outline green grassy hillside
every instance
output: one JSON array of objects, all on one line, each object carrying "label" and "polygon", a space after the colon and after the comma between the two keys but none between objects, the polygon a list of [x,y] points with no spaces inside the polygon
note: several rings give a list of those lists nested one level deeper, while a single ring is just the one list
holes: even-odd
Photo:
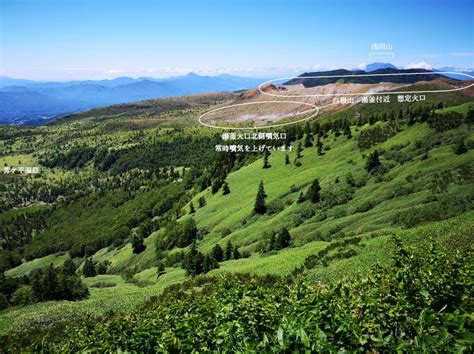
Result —
[{"label": "green grassy hillside", "polygon": [[[410,331],[399,350],[403,350],[416,340],[434,351],[456,346],[464,351],[464,314],[473,308],[462,301],[473,285],[467,281],[471,261],[467,258],[462,274],[443,272],[443,259],[454,267],[462,263],[456,251],[469,258],[473,242],[474,158],[473,104],[468,96],[448,96],[444,108],[434,99],[423,105],[395,106],[359,105],[304,125],[285,128],[287,151],[275,151],[268,155],[217,153],[214,144],[224,144],[217,130],[189,126],[200,112],[235,96],[216,95],[173,102],[149,102],[151,108],[144,105],[106,108],[70,116],[53,125],[36,129],[1,127],[1,160],[9,166],[29,164],[42,166],[40,175],[3,175],[1,181],[0,266],[3,273],[0,283],[4,295],[0,317],[0,333],[11,350],[38,349],[57,351],[101,349],[108,350],[136,350],[136,328],[119,344],[113,340],[115,326],[137,324],[156,346],[150,349],[184,350],[194,344],[203,350],[214,349],[247,320],[244,314],[271,305],[273,297],[285,312],[293,303],[300,313],[286,312],[288,323],[274,314],[255,312],[268,320],[268,326],[251,333],[244,329],[239,338],[249,338],[247,343],[235,338],[233,350],[329,350],[333,349],[396,350],[387,328],[392,321]],[[365,323],[337,319],[335,314],[306,320],[320,323],[309,331],[291,327],[314,305],[296,306],[298,290],[306,300],[315,296],[319,302],[338,306],[347,302],[345,316],[355,310],[358,300],[336,291],[362,291],[367,280],[370,294],[360,306],[364,307],[384,291],[375,282],[384,279],[402,308],[413,312],[410,325],[403,327],[402,313],[393,309],[396,318]],[[76,301],[40,300],[31,294],[36,273],[58,268],[71,260],[76,275],[89,291],[89,295]],[[456,280],[466,285],[465,292],[434,294],[432,300],[419,304],[408,289],[396,290],[397,269],[408,269],[411,264],[415,269],[407,277],[419,277],[428,268],[437,274],[436,282],[425,285],[432,290]],[[439,300],[451,296],[457,307],[449,310],[459,327],[446,324],[446,338],[441,339],[446,317],[431,323],[439,345],[430,341],[420,327],[423,313],[440,312]],[[227,312],[207,334],[198,334],[177,319],[190,305],[189,316],[198,319],[202,313],[219,318],[233,300],[239,303],[234,323]],[[266,213],[254,212],[259,183],[264,183]],[[335,335],[334,322],[343,327],[342,333],[360,333],[344,343]],[[397,263],[403,255],[399,241],[418,260],[415,267],[410,259]],[[248,292],[248,296],[219,299],[224,288],[233,293]],[[168,328],[160,319],[165,316],[188,329]],[[285,244],[278,241],[284,229],[290,236]],[[216,244],[224,251],[223,259],[216,259]],[[418,284],[422,298],[427,298],[422,284]],[[205,274],[192,279],[193,269]],[[273,293],[265,282],[277,284]],[[83,332],[78,326],[97,327]],[[206,309],[205,300],[210,298],[213,305]],[[215,261],[204,270],[206,259]],[[186,335],[205,339],[185,340]],[[86,273],[91,263],[94,275]],[[321,186],[315,197],[314,184]],[[322,293],[313,287],[330,290]],[[151,329],[156,320],[157,332]]]}]

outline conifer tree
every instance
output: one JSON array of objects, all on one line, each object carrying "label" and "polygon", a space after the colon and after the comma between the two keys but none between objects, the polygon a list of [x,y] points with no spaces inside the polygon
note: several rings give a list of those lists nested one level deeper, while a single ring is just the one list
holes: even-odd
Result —
[{"label": "conifer tree", "polygon": [[319,156],[323,155],[322,148],[323,150],[323,144],[321,140],[321,136],[319,135],[318,134],[317,145],[317,153]]},{"label": "conifer tree", "polygon": [[239,251],[237,246],[235,246],[233,250],[233,251],[232,255],[233,259],[240,259],[241,257],[241,255]]},{"label": "conifer tree", "polygon": [[86,277],[92,277],[96,275],[96,272],[94,264],[91,258],[86,258],[84,262],[83,269],[83,275]]},{"label": "conifer tree", "polygon": [[224,253],[220,245],[216,243],[212,250],[212,256],[216,261],[221,262],[224,258]]},{"label": "conifer tree", "polygon": [[189,208],[189,213],[191,214],[195,213],[195,208],[193,204],[193,202],[191,202]]},{"label": "conifer tree", "polygon": [[275,249],[276,238],[275,233],[272,233],[269,240],[268,246],[268,250],[270,251],[274,249]]},{"label": "conifer tree", "polygon": [[304,147],[312,147],[313,145],[312,140],[312,136],[310,132],[308,132],[305,134],[304,141]]},{"label": "conifer tree", "polygon": [[41,287],[42,289],[42,295],[45,300],[51,300],[58,299],[58,290],[59,286],[58,282],[58,278],[55,270],[53,264],[46,268],[46,269],[43,275]]},{"label": "conifer tree", "polygon": [[343,134],[348,138],[346,139],[351,139],[352,137],[352,135],[351,130],[349,125],[346,125],[344,128]]},{"label": "conifer tree", "polygon": [[187,217],[182,223],[182,227],[181,231],[178,236],[178,240],[177,238],[176,243],[179,247],[184,247],[192,243],[197,237],[198,231],[197,226],[195,220],[191,217]]},{"label": "conifer tree", "polygon": [[64,274],[69,275],[75,275],[76,270],[76,266],[74,262],[71,258],[69,258],[65,260],[63,264],[63,270]]},{"label": "conifer tree", "polygon": [[206,206],[206,201],[204,197],[200,197],[198,200],[199,208],[201,208],[205,206]]},{"label": "conifer tree", "polygon": [[220,188],[221,188],[222,184],[222,180],[220,179],[215,179],[211,186],[211,190],[212,194],[213,194],[217,193]]},{"label": "conifer tree", "polygon": [[268,161],[269,157],[270,154],[268,150],[266,150],[264,151],[263,162],[263,169],[267,169],[271,167],[271,166]]},{"label": "conifer tree", "polygon": [[184,263],[184,267],[186,271],[187,275],[194,277],[203,272],[204,260],[204,256],[197,248],[196,240],[191,243],[191,249],[187,254]]},{"label": "conifer tree", "polygon": [[321,187],[320,187],[318,179],[315,179],[312,183],[308,190],[306,195],[306,199],[309,200],[314,203],[318,203],[320,200],[320,193]]},{"label": "conifer tree", "polygon": [[286,228],[283,228],[277,235],[275,241],[275,249],[279,250],[287,247],[290,245],[291,236]]},{"label": "conifer tree", "polygon": [[202,273],[206,273],[210,270],[212,269],[211,266],[212,260],[211,262],[211,257],[208,255],[207,254],[204,258],[203,265]]},{"label": "conifer tree", "polygon": [[301,153],[302,149],[302,145],[301,142],[302,141],[298,142],[295,153],[296,156],[295,159],[298,159],[302,157]]},{"label": "conifer tree", "polygon": [[157,266],[157,275],[158,277],[164,274],[165,272],[165,267],[162,261],[158,261]]},{"label": "conifer tree", "polygon": [[302,191],[301,191],[298,197],[297,202],[297,203],[301,203],[305,201],[305,198]]},{"label": "conifer tree", "polygon": [[96,265],[96,273],[99,274],[106,274],[107,272],[107,267],[105,263],[103,262],[101,262]]},{"label": "conifer tree", "polygon": [[204,259],[203,266],[203,273],[206,273],[213,269],[215,269],[219,268],[219,264],[216,259],[213,258],[212,255],[206,255]]},{"label": "conifer tree", "polygon": [[374,150],[368,157],[366,164],[366,170],[369,172],[371,172],[376,169],[381,165],[379,158],[379,154],[377,150]]},{"label": "conifer tree", "polygon": [[228,260],[232,259],[233,251],[233,246],[230,240],[229,240],[226,245],[225,253],[224,254],[225,258],[223,259]]},{"label": "conifer tree", "polygon": [[224,182],[223,187],[223,195],[226,195],[230,193],[230,188],[227,182]]},{"label": "conifer tree", "polygon": [[133,252],[133,253],[138,254],[142,252],[146,249],[146,246],[144,244],[144,240],[143,236],[135,234],[131,236],[131,241]]},{"label": "conifer tree", "polygon": [[466,115],[465,120],[468,125],[471,126],[474,124],[474,108],[470,107]]},{"label": "conifer tree", "polygon": [[267,208],[265,203],[266,193],[265,193],[263,181],[261,181],[259,185],[258,191],[257,193],[256,200],[254,208],[254,212],[258,214],[265,214]]},{"label": "conifer tree", "polygon": [[455,154],[460,155],[466,153],[468,151],[465,144],[464,139],[461,139],[455,148]]}]

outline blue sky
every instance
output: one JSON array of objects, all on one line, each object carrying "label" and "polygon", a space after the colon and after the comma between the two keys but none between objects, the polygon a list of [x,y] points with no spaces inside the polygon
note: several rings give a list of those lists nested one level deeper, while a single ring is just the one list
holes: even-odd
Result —
[{"label": "blue sky", "polygon": [[418,65],[474,67],[474,1],[470,0],[378,0],[374,1],[272,0],[168,0],[1,0],[0,34],[0,74],[18,78],[59,80],[108,78],[120,76],[148,76],[161,77],[193,72],[213,75],[225,72],[246,76],[275,77],[318,68],[357,67],[376,60],[369,58],[372,43],[390,43],[393,47],[393,58],[379,58],[403,67]]}]

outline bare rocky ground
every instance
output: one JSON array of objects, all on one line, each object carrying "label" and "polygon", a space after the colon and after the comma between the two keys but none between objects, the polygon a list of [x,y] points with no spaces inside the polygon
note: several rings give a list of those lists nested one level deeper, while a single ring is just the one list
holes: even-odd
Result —
[{"label": "bare rocky ground", "polygon": [[[239,123],[252,122],[255,126],[260,126],[278,122],[294,118],[296,120],[302,118],[303,115],[315,113],[315,109],[313,106],[296,103],[295,102],[307,103],[318,107],[322,110],[334,112],[347,108],[348,104],[334,104],[334,98],[342,94],[368,94],[394,90],[408,85],[402,85],[390,83],[370,84],[356,84],[335,83],[327,85],[309,88],[306,88],[302,85],[294,85],[288,86],[268,84],[261,88],[263,91],[272,95],[267,95],[260,92],[257,88],[250,90],[243,94],[234,104],[247,103],[256,103],[240,106],[231,107],[217,111],[206,116],[204,120],[208,124],[231,123]],[[353,96],[355,105],[358,102],[359,96]],[[261,104],[257,102],[274,102]],[[296,97],[285,97],[287,96],[298,96]]]}]

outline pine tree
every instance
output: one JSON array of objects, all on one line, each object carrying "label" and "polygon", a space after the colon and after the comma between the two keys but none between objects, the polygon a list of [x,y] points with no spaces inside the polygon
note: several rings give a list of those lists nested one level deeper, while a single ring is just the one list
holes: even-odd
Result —
[{"label": "pine tree", "polygon": [[157,266],[157,275],[158,277],[164,274],[165,272],[165,267],[162,261],[158,261]]},{"label": "pine tree", "polygon": [[71,258],[69,258],[65,260],[63,264],[63,270],[64,274],[69,275],[75,275],[76,270],[76,266],[74,262]]},{"label": "pine tree", "polygon": [[187,217],[182,223],[182,227],[181,231],[178,236],[176,243],[178,247],[184,247],[192,243],[197,237],[198,231],[197,226],[195,220],[191,217]]},{"label": "pine tree", "polygon": [[315,179],[312,183],[308,190],[306,194],[306,198],[307,200],[311,200],[314,203],[318,203],[320,200],[320,193],[321,187],[320,187],[318,179]]},{"label": "pine tree", "polygon": [[96,273],[99,274],[106,274],[107,272],[107,267],[105,263],[103,262],[101,262],[96,265]]},{"label": "pine tree", "polygon": [[275,249],[276,238],[275,233],[272,233],[269,239],[268,246],[268,251],[270,251],[274,249]]},{"label": "pine tree", "polygon": [[216,243],[212,250],[212,256],[216,261],[221,262],[224,258],[224,254],[222,249],[220,245]]},{"label": "pine tree", "polygon": [[261,181],[259,185],[258,191],[257,193],[256,200],[254,208],[254,212],[260,214],[265,214],[267,208],[265,203],[266,193],[265,193],[263,181]]},{"label": "pine tree", "polygon": [[145,247],[144,242],[143,236],[135,234],[131,236],[131,241],[133,252],[133,253],[138,254],[142,252],[146,249],[146,245]]},{"label": "pine tree", "polygon": [[203,273],[206,273],[211,270],[219,268],[219,264],[216,259],[213,258],[212,255],[206,255],[204,260],[203,267]]},{"label": "pine tree", "polygon": [[468,151],[465,144],[464,139],[461,139],[455,148],[454,152],[455,152],[456,155],[460,155],[466,153]]},{"label": "pine tree", "polygon": [[221,179],[215,179],[211,186],[211,193],[213,194],[217,193],[220,188],[221,188],[222,184],[223,183]]},{"label": "pine tree", "polygon": [[230,189],[228,183],[226,182],[224,182],[223,187],[223,195],[226,195],[230,193]]},{"label": "pine tree", "polygon": [[267,169],[271,167],[271,166],[268,161],[269,157],[270,154],[268,150],[266,150],[264,151],[263,164],[263,169]]},{"label": "pine tree", "polygon": [[474,124],[474,108],[470,107],[466,115],[465,119],[466,123],[470,126]]},{"label": "pine tree", "polygon": [[323,155],[322,148],[323,150],[323,144],[321,140],[321,136],[319,135],[318,134],[317,145],[317,153],[319,156]]},{"label": "pine tree", "polygon": [[6,309],[6,308],[10,306],[10,304],[7,298],[4,294],[0,293],[0,310]]},{"label": "pine tree", "polygon": [[351,130],[349,125],[346,125],[344,129],[343,134],[348,138],[346,139],[351,139],[352,137],[352,135]]},{"label": "pine tree", "polygon": [[232,255],[233,259],[240,259],[241,257],[241,255],[239,251],[237,246],[235,246],[233,250],[233,251]]},{"label": "pine tree", "polygon": [[204,256],[197,248],[196,240],[191,243],[191,249],[187,254],[184,263],[184,267],[186,271],[187,275],[194,277],[203,272],[204,260]]},{"label": "pine tree", "polygon": [[301,191],[298,197],[297,202],[297,203],[301,203],[305,201],[305,198],[302,191]]},{"label": "pine tree", "polygon": [[321,124],[317,121],[315,121],[313,125],[313,131],[315,134],[319,134],[319,133],[321,130]]},{"label": "pine tree", "polygon": [[369,117],[369,123],[370,125],[374,125],[377,121],[378,119],[376,115],[375,114],[371,114]]},{"label": "pine tree", "polygon": [[232,259],[233,249],[233,247],[231,241],[229,240],[226,245],[225,253],[224,254],[225,258],[223,259],[228,260]]},{"label": "pine tree", "polygon": [[206,201],[204,197],[200,197],[198,200],[199,208],[201,208],[205,206],[206,206]]},{"label": "pine tree", "polygon": [[189,208],[189,213],[191,214],[195,213],[195,208],[193,204],[193,202],[191,202]]},{"label": "pine tree", "polygon": [[88,288],[85,286],[79,277],[75,275],[69,276],[59,273],[58,280],[58,287],[55,299],[60,300],[58,299],[71,300],[76,300],[84,298],[88,296],[89,294]]},{"label": "pine tree", "polygon": [[377,150],[374,150],[368,157],[366,164],[366,167],[365,167],[368,172],[370,172],[378,168],[381,164],[379,158],[379,154]]},{"label": "pine tree", "polygon": [[96,274],[96,272],[94,264],[91,258],[86,258],[84,262],[83,269],[83,275],[86,277],[94,277]]},{"label": "pine tree", "polygon": [[301,142],[302,141],[298,142],[296,149],[295,156],[296,154],[296,158],[294,159],[298,159],[302,157],[301,153],[302,149],[302,145]]},{"label": "pine tree", "polygon": [[90,246],[86,246],[84,250],[84,256],[87,257],[91,256],[95,253],[93,248]]},{"label": "pine tree", "polygon": [[203,273],[207,273],[208,271],[212,269],[211,262],[211,257],[208,255],[207,254],[204,258],[203,267],[202,271]]},{"label": "pine tree", "polygon": [[55,268],[52,263],[45,271],[43,275],[41,285],[43,297],[46,300],[54,300],[59,298],[58,293],[59,288],[58,279]]},{"label": "pine tree", "polygon": [[275,240],[275,249],[279,250],[287,247],[290,245],[291,237],[288,230],[285,228],[283,228],[277,235],[277,236]]},{"label": "pine tree", "polygon": [[312,147],[313,145],[312,140],[312,136],[310,132],[308,132],[305,134],[304,141],[304,147]]},{"label": "pine tree", "polygon": [[43,270],[39,270],[34,272],[30,275],[30,284],[32,288],[33,292],[38,300],[40,301],[44,300],[43,298],[42,287],[42,283],[41,281],[43,273]]}]

